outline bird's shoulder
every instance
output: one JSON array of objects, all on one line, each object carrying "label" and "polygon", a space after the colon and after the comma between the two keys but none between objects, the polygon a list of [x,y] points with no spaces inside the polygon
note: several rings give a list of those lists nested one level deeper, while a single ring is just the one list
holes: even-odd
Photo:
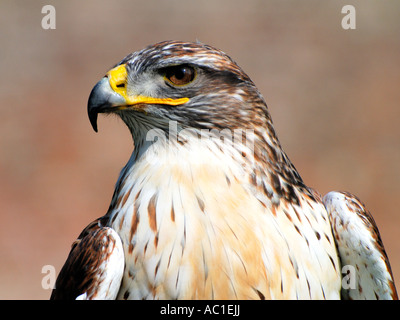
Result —
[{"label": "bird's shoulder", "polygon": [[87,226],[73,243],[68,257],[58,276],[55,287],[52,292],[51,299],[113,299],[117,296],[122,278],[124,267],[124,254],[121,240],[116,231],[111,228],[106,226],[104,218],[98,218]]},{"label": "bird's shoulder", "polygon": [[342,266],[347,269],[346,282],[342,289],[342,297],[345,299],[397,299],[397,294],[389,261],[375,220],[362,202],[353,194],[346,192],[330,192],[322,199],[327,210]]}]

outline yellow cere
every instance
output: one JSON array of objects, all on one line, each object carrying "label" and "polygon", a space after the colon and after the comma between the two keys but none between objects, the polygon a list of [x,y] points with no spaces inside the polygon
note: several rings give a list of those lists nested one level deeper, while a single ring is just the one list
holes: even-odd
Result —
[{"label": "yellow cere", "polygon": [[167,98],[157,98],[145,96],[138,95],[132,96],[128,96],[127,91],[127,74],[126,65],[122,64],[110,70],[107,74],[110,84],[111,88],[117,93],[121,95],[126,101],[126,105],[143,104],[161,104],[172,105],[174,106],[183,104],[189,101],[189,98],[186,97],[177,99]]}]

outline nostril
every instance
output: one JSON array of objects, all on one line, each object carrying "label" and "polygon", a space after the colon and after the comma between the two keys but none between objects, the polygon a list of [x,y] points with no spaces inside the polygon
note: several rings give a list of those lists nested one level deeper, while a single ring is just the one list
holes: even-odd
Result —
[{"label": "nostril", "polygon": [[125,88],[125,83],[120,83],[115,85],[117,86],[115,87],[120,88]]}]

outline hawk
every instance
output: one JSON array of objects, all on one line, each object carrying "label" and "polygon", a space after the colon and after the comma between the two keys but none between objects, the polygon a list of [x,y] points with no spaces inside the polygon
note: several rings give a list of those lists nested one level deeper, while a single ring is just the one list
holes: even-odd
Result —
[{"label": "hawk", "polygon": [[86,227],[75,242],[57,280],[51,299],[391,299],[397,299],[392,273],[376,224],[363,204],[352,194],[341,192],[329,192],[324,198],[305,184],[280,145],[265,100],[247,74],[225,53],[206,44],[175,41],[165,41],[128,55],[108,72],[94,87],[88,100],[88,115],[95,132],[98,113],[117,114],[130,130],[134,143],[133,153],[121,172],[107,213]]}]

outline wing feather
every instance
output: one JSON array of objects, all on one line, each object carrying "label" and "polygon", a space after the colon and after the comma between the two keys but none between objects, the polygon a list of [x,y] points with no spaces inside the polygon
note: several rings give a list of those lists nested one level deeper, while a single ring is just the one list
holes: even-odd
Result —
[{"label": "wing feather", "polygon": [[390,264],[386,253],[376,224],[373,218],[362,202],[352,194],[344,192],[330,192],[323,199],[324,204],[328,212],[332,227],[342,266],[349,272],[347,276],[348,285],[342,283],[342,299],[398,299]]},{"label": "wing feather", "polygon": [[121,240],[117,233],[111,228],[102,226],[100,218],[87,226],[78,238],[73,244],[69,255],[65,263],[58,276],[55,288],[52,292],[51,299],[115,299],[118,293],[120,287],[124,269],[124,254]]}]

